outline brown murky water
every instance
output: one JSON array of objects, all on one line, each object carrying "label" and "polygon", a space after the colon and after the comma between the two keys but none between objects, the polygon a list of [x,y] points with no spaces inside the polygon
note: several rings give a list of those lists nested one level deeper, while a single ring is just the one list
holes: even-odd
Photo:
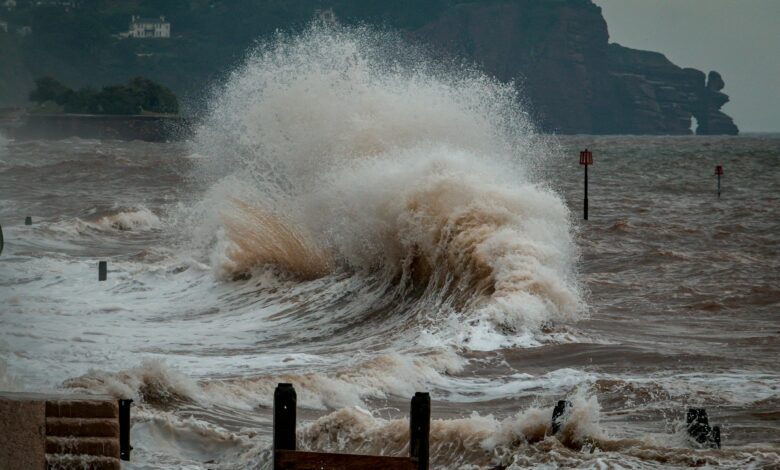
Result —
[{"label": "brown murky water", "polygon": [[[412,290],[399,293],[391,280],[349,269],[304,282],[273,271],[255,271],[249,279],[229,280],[214,270],[210,245],[199,246],[188,208],[199,204],[208,186],[190,175],[197,159],[187,145],[83,141],[37,142],[0,141],[0,215],[6,240],[0,268],[2,389],[107,392],[135,398],[132,468],[263,468],[268,467],[271,395],[275,382],[292,380],[299,393],[300,445],[304,448],[402,455],[406,450],[408,397],[416,390],[430,390],[433,398],[432,456],[434,468],[495,467],[657,468],[720,465],[732,468],[776,468],[780,463],[780,340],[779,225],[780,137],[749,136],[736,138],[582,137],[560,138],[561,156],[540,167],[541,179],[561,193],[571,212],[575,243],[582,257],[574,264],[584,307],[575,319],[552,319],[527,328],[505,324],[495,347],[488,347],[493,338],[457,334],[474,327],[453,306]],[[722,450],[695,449],[685,436],[684,413],[689,406],[707,407],[711,422],[722,427]],[[576,163],[577,151],[585,146],[594,150],[595,164],[590,170],[590,221],[580,221],[582,170]],[[548,436],[552,405],[564,397],[575,404],[560,436]],[[94,263],[109,259],[109,282],[97,284]],[[722,198],[715,197],[714,165],[725,165]],[[33,215],[33,226],[23,226],[25,215]]]}]

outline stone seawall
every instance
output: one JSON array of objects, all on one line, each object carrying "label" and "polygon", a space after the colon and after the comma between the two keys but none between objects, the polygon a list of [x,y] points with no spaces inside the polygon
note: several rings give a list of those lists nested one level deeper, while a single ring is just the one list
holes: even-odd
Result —
[{"label": "stone seawall", "polygon": [[25,114],[17,117],[12,121],[6,122],[0,129],[9,136],[18,139],[61,139],[71,137],[90,139],[121,140],[137,140],[159,142],[181,140],[186,137],[190,122],[185,118],[174,116],[145,116],[60,114]]},{"label": "stone seawall", "polygon": [[104,470],[120,470],[119,413],[117,401],[110,397],[96,396],[64,396],[23,393],[3,393],[0,397],[0,470],[23,469],[36,470],[75,469]]}]

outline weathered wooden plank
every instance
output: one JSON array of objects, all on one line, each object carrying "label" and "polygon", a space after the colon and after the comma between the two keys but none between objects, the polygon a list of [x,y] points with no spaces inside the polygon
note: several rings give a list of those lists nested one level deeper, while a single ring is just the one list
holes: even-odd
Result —
[{"label": "weathered wooden plank", "polygon": [[338,454],[285,450],[275,450],[275,467],[282,470],[413,470],[417,470],[417,463],[406,457],[396,457],[349,454]]}]

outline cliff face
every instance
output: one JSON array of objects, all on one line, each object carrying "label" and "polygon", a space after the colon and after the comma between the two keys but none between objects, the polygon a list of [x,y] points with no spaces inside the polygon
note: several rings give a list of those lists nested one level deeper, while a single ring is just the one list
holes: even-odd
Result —
[{"label": "cliff face", "polygon": [[607,26],[600,9],[589,0],[550,0],[543,2],[531,0],[502,1],[461,4],[448,9],[436,20],[413,32],[412,36],[430,43],[447,53],[469,57],[499,79],[516,81],[523,91],[533,115],[545,131],[564,133],[603,134],[691,134],[691,117],[697,118],[697,134],[737,134],[737,129],[730,117],[719,111],[729,98],[720,92],[724,84],[719,74],[712,72],[706,81],[704,72],[678,67],[659,53],[631,49],[608,43]]},{"label": "cliff face", "polygon": [[[94,11],[84,8],[43,17],[34,2],[29,2],[27,14],[38,19],[32,35],[22,38],[0,35],[0,105],[23,104],[35,78],[49,74],[71,86],[97,88],[106,84],[126,81],[130,76],[143,75],[171,88],[188,104],[197,110],[204,87],[240,62],[243,52],[261,38],[271,38],[276,30],[301,31],[317,11],[330,9],[343,24],[379,24],[399,30],[414,40],[426,42],[446,55],[470,59],[501,80],[516,82],[521,89],[530,113],[545,131],[562,133],[621,134],[690,134],[692,116],[696,118],[699,134],[736,134],[738,128],[720,109],[729,99],[722,91],[724,84],[720,75],[676,66],[659,53],[631,49],[609,43],[607,25],[598,6],[587,0],[297,0],[293,2],[206,2],[191,0],[164,2],[131,1],[105,2]],[[151,16],[164,15],[172,20],[176,36],[164,41],[136,41],[111,38],[108,29],[92,26],[113,24],[112,34],[127,26],[123,19],[140,10]]]},{"label": "cliff face", "polygon": [[718,134],[738,134],[738,129],[730,117],[719,110],[730,99],[720,91],[725,84],[717,72],[710,72],[709,77],[699,70],[676,66],[660,53],[630,49],[611,43],[608,50],[610,78],[612,96],[603,97],[610,101],[614,111],[603,132],[643,134],[690,134],[692,115],[697,121],[696,133],[701,135]]}]

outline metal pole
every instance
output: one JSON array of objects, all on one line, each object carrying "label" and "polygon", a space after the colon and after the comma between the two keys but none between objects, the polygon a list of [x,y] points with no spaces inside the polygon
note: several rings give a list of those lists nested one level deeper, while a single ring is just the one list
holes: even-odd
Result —
[{"label": "metal pole", "polygon": [[584,165],[585,170],[584,171],[584,220],[588,220],[588,165]]}]

